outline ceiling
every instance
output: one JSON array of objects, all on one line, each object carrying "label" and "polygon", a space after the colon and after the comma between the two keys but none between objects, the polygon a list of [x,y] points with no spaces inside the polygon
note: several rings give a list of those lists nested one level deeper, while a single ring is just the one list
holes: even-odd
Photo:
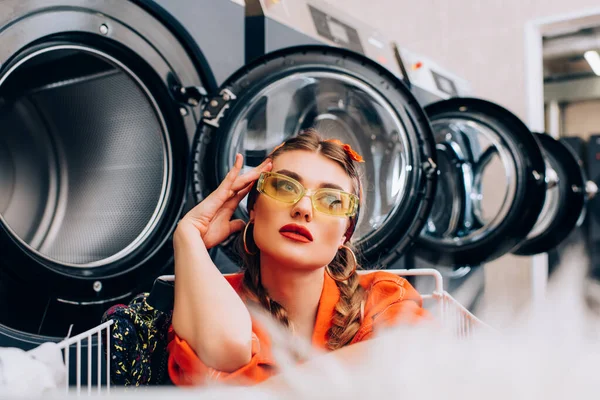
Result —
[{"label": "ceiling", "polygon": [[596,77],[590,66],[583,56],[585,51],[592,50],[600,51],[600,27],[593,27],[570,32],[564,32],[558,35],[543,37],[544,77],[544,83],[562,82],[571,80]]}]

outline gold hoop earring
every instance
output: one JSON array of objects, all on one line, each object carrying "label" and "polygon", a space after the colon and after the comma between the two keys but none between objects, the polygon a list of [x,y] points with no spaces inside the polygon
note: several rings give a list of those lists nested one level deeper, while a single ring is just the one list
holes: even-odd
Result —
[{"label": "gold hoop earring", "polygon": [[245,252],[250,255],[256,255],[257,252],[251,253],[253,252],[250,252],[248,247],[246,238],[248,227],[252,222],[253,221],[249,221],[246,225],[243,232],[243,244]]},{"label": "gold hoop earring", "polygon": [[331,273],[328,266],[325,268],[327,273],[331,278],[337,282],[342,282],[346,281],[352,277],[355,273],[357,269],[358,264],[356,256],[354,252],[348,246],[344,245],[342,245],[339,249],[343,248],[348,252],[350,253],[352,259],[354,264],[350,274],[342,279],[334,277]]}]

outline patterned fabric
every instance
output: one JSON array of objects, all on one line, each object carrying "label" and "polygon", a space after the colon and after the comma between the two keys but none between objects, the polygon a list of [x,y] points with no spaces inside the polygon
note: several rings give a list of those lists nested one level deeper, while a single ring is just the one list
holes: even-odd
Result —
[{"label": "patterned fabric", "polygon": [[102,319],[102,323],[111,319],[115,322],[111,327],[110,359],[111,384],[116,385],[133,386],[170,384],[167,371],[168,354],[166,350],[168,330],[172,320],[172,312],[163,312],[149,305],[147,301],[149,293],[142,293],[133,298],[128,305],[120,304],[112,307],[106,311]]}]

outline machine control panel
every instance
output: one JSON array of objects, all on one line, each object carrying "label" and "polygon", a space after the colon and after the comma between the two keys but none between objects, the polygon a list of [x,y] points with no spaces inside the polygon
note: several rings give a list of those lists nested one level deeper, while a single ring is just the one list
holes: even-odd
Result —
[{"label": "machine control panel", "polygon": [[349,49],[368,57],[382,65],[396,75],[400,75],[400,71],[395,58],[391,41],[386,38],[376,29],[321,0],[246,0],[246,16],[253,16],[263,15],[317,40],[325,44]]},{"label": "machine control panel", "polygon": [[471,92],[470,84],[464,79],[446,70],[430,59],[421,55],[395,45],[395,49],[396,55],[403,78],[410,86],[415,86],[431,94],[440,99],[447,99],[453,97],[463,97],[468,96]]},{"label": "machine control panel", "polygon": [[324,12],[310,4],[308,4],[309,9],[318,34],[322,37],[339,45],[339,46],[347,48],[359,53],[365,54],[363,47],[362,47],[358,31],[356,29],[342,21]]}]

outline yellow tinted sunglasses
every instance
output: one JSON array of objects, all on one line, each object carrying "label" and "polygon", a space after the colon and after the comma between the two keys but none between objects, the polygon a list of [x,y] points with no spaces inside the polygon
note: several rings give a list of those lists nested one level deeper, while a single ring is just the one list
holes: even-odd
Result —
[{"label": "yellow tinted sunglasses", "polygon": [[257,191],[279,201],[290,204],[295,204],[302,198],[307,195],[311,198],[313,208],[318,211],[330,215],[351,217],[355,215],[360,201],[356,195],[341,190],[329,188],[322,188],[312,191],[305,188],[301,183],[290,177],[285,175],[272,172],[263,172],[260,176],[257,185]]}]

